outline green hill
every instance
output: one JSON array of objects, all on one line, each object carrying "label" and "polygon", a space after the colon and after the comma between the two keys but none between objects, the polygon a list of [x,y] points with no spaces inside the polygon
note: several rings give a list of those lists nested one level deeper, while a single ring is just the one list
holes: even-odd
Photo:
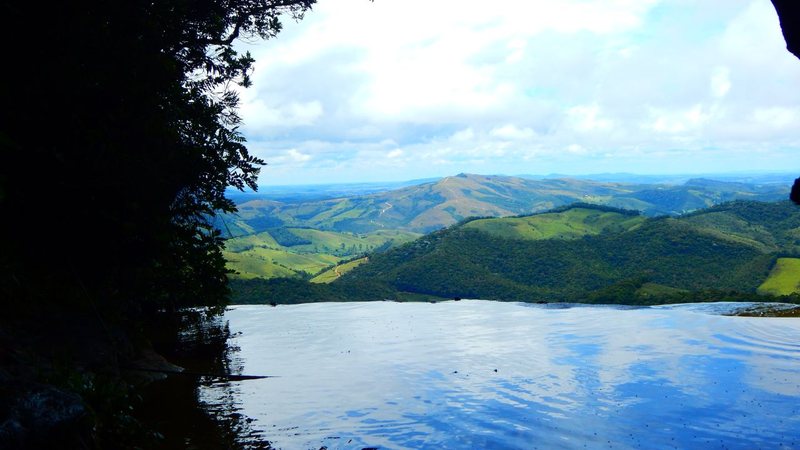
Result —
[{"label": "green hill", "polygon": [[333,267],[341,261],[371,252],[382,251],[417,238],[419,234],[410,232],[391,230],[384,230],[363,234],[358,234],[298,228],[271,228],[266,231],[227,240],[224,253],[229,269],[234,271],[233,278],[307,278]]},{"label": "green hill", "polygon": [[[589,205],[523,218],[505,218],[471,221],[433,233],[372,258],[335,282],[355,285],[364,280],[379,280],[396,290],[439,296],[531,301],[542,300],[605,302],[631,300],[638,293],[654,301],[663,296],[687,291],[716,290],[753,294],[766,278],[777,257],[775,251],[790,252],[794,250],[793,227],[800,218],[800,211],[787,203],[735,202],[679,218],[643,219],[599,208],[593,213]],[[597,217],[597,223],[614,225],[608,229],[586,226],[587,217]],[[521,226],[530,222],[540,226],[533,232]],[[749,228],[742,228],[740,221],[746,221]]]},{"label": "green hill", "polygon": [[779,258],[776,262],[770,273],[768,278],[759,286],[758,291],[762,293],[774,295],[787,295],[800,293],[800,259],[796,258]]},{"label": "green hill", "polygon": [[368,262],[368,257],[363,257],[337,265],[320,273],[309,281],[313,283],[329,283],[334,281],[344,274],[361,265]]},{"label": "green hill", "polygon": [[536,213],[577,202],[584,202],[638,210],[647,215],[680,214],[735,199],[776,201],[788,197],[788,187],[783,184],[760,185],[697,179],[688,181],[682,185],[630,184],[564,178],[560,179],[532,179],[516,177],[462,174],[438,180],[386,191],[338,198],[307,201],[278,201],[262,198],[241,197],[246,201],[238,204],[240,213],[219,219],[216,226],[228,236],[239,236],[282,227],[305,227],[321,230],[360,233],[390,229],[425,233],[452,225],[465,218],[474,216],[497,217]]},{"label": "green hill", "polygon": [[637,212],[619,209],[577,204],[571,207],[563,208],[540,214],[510,218],[494,219],[481,219],[470,221],[464,225],[464,229],[473,229],[484,232],[490,235],[503,238],[536,240],[543,239],[575,239],[590,235],[596,235],[601,233],[628,230],[647,220]]},{"label": "green hill", "polygon": [[779,251],[794,252],[800,251],[800,217],[797,206],[788,201],[772,203],[736,201],[724,204],[691,213],[684,216],[680,220],[691,224],[711,235],[752,246],[762,252],[775,252]]}]

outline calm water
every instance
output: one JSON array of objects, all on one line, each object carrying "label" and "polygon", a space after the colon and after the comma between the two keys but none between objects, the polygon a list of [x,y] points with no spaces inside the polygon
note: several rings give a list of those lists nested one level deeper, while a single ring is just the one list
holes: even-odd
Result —
[{"label": "calm water", "polygon": [[202,398],[212,407],[237,410],[253,419],[252,426],[277,448],[291,449],[348,448],[636,448],[800,448],[800,319],[727,317],[716,314],[730,305],[621,309],[601,307],[556,307],[482,301],[463,301],[432,304],[383,302],[233,307],[226,315],[235,338],[243,373],[279,377],[203,387]]}]

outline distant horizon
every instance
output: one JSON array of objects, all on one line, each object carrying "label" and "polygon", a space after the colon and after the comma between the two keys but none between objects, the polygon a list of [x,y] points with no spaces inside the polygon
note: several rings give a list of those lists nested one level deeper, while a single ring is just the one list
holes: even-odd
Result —
[{"label": "distant horizon", "polygon": [[607,178],[619,177],[638,178],[707,178],[714,179],[713,177],[727,178],[746,177],[764,177],[768,176],[787,177],[787,181],[800,177],[800,169],[796,170],[751,170],[708,172],[639,173],[633,172],[566,173],[526,174],[485,173],[467,172],[461,172],[438,176],[422,177],[373,181],[365,180],[354,180],[312,183],[294,183],[274,184],[258,183],[259,189],[267,188],[330,186],[398,184],[430,181],[457,176],[463,174],[481,176],[498,176],[537,179],[572,178],[610,182]]}]

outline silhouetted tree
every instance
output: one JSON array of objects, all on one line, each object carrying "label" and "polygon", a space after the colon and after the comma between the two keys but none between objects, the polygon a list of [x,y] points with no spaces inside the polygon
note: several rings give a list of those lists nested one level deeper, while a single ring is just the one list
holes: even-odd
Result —
[{"label": "silhouetted tree", "polygon": [[232,212],[234,205],[224,195],[226,187],[253,187],[262,161],[249,154],[238,128],[236,85],[248,86],[253,57],[237,52],[232,43],[239,37],[273,38],[281,29],[281,13],[298,19],[316,0],[156,0],[113,2],[102,1],[41,3],[21,1],[4,2],[0,9],[5,61],[0,88],[3,105],[0,121],[0,258],[3,295],[14,302],[65,301],[69,298],[91,298],[93,302],[116,303],[130,309],[168,309],[189,304],[220,305],[227,288],[220,236],[207,220],[218,211]]}]

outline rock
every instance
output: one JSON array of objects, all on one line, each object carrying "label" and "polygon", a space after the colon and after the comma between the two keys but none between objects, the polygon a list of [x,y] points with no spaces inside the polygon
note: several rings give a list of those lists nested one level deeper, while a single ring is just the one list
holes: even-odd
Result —
[{"label": "rock", "polygon": [[166,378],[169,373],[182,372],[183,368],[169,362],[162,356],[151,349],[145,349],[140,351],[140,357],[129,364],[130,371],[128,373],[126,379],[134,384],[147,384],[154,381],[158,381]]},{"label": "rock", "polygon": [[0,448],[7,449],[74,448],[78,449],[91,447],[91,423],[89,411],[79,395],[59,389],[50,385],[20,381],[13,381],[0,385]]},{"label": "rock", "polygon": [[778,15],[783,35],[787,45],[788,50],[800,59],[800,3],[796,0],[771,0],[774,6]]}]

